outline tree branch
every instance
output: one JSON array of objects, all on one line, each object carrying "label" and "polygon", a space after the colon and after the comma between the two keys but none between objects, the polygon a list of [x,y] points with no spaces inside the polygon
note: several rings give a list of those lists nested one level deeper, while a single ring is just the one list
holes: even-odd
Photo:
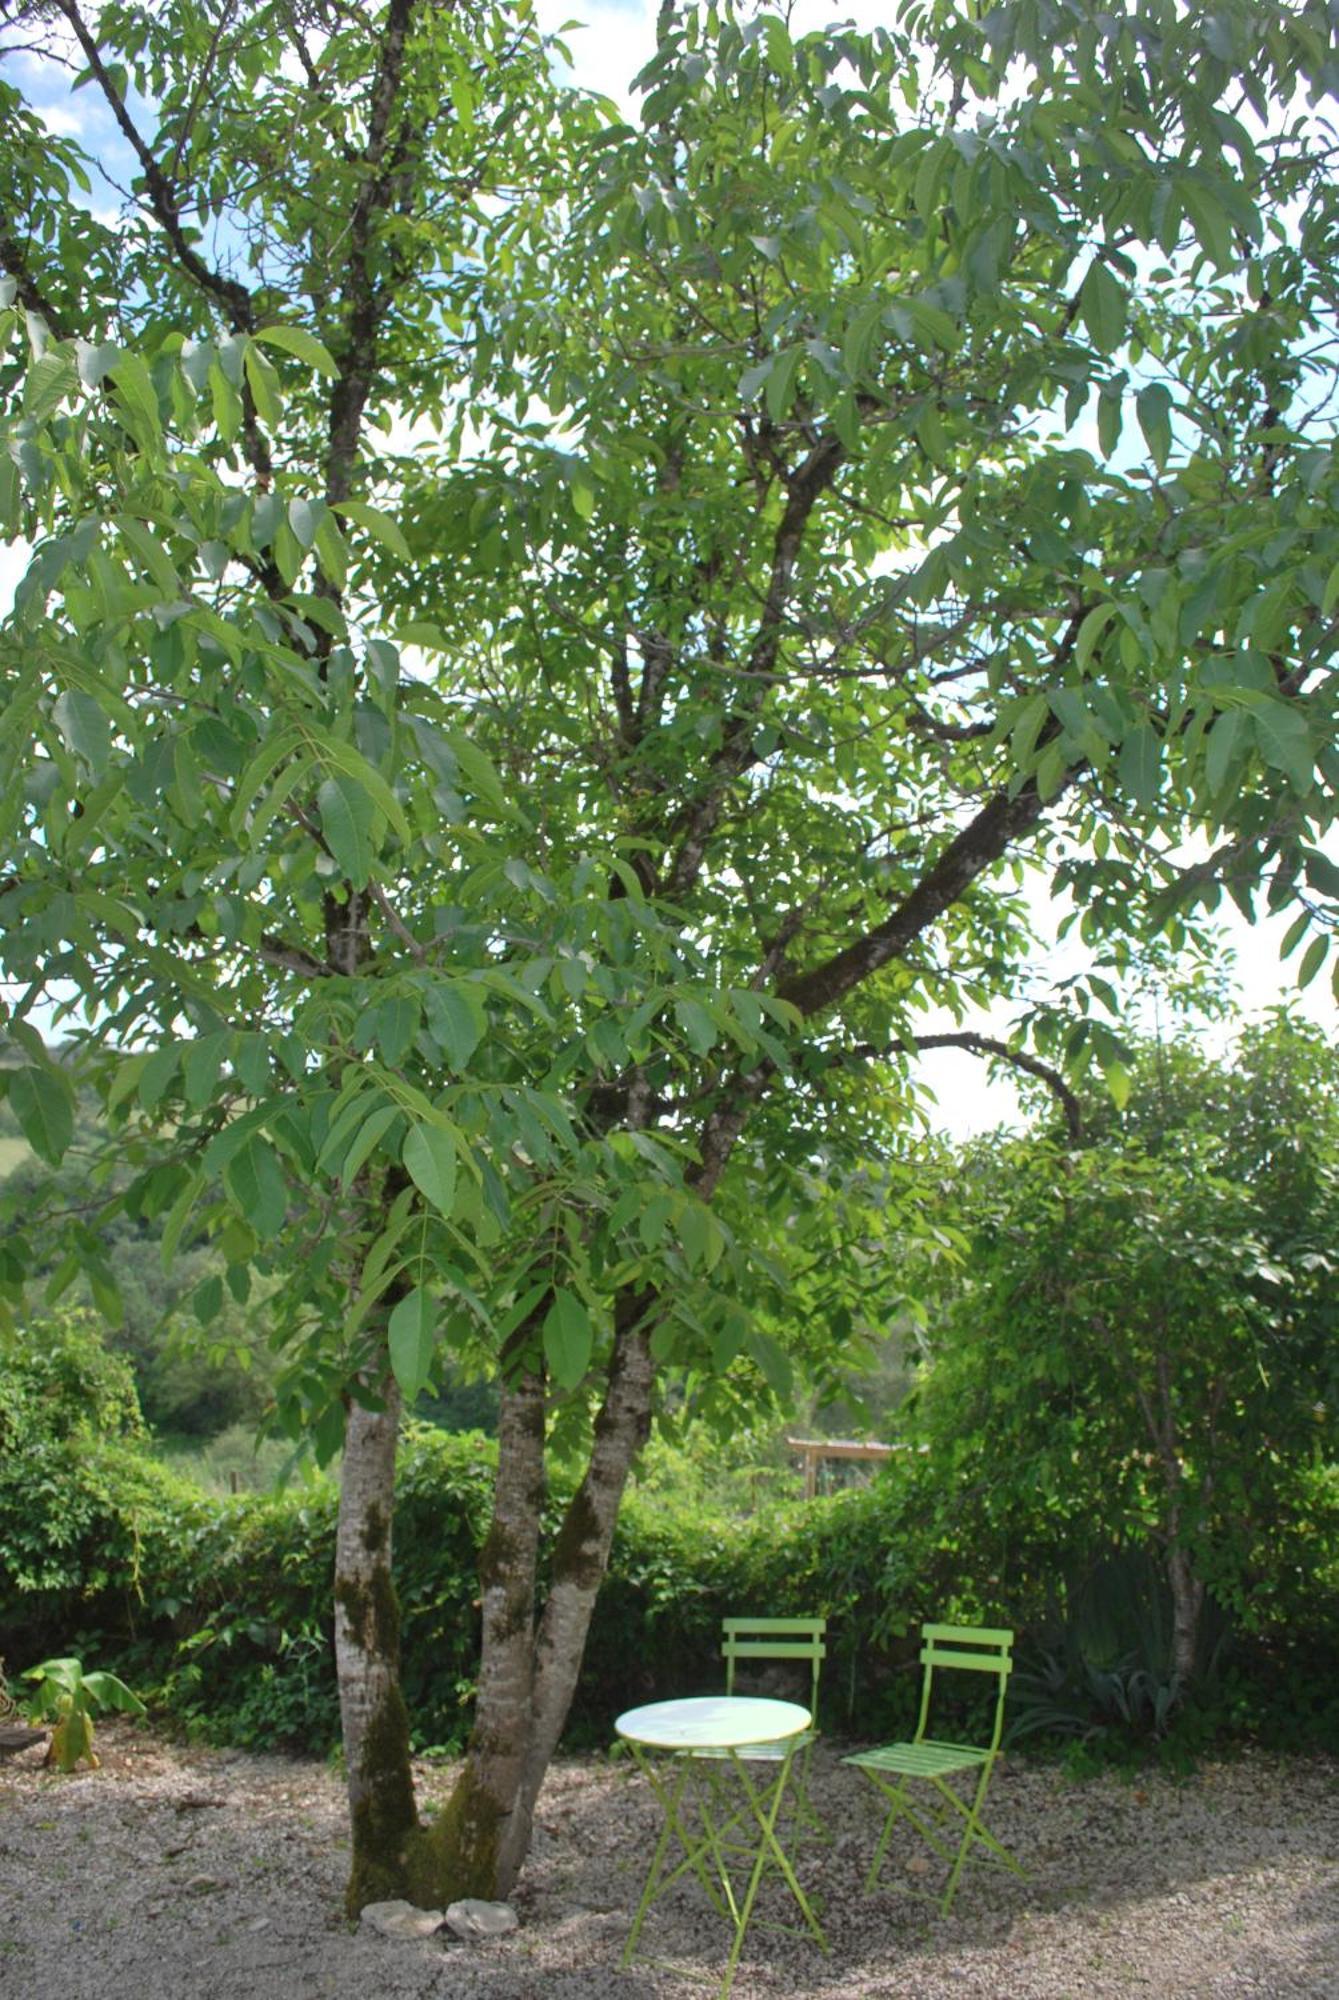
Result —
[{"label": "tree branch", "polygon": [[18,240],[0,218],[0,265],[16,282],[18,302],[28,311],[40,316],[46,323],[53,337],[62,340],[72,338],[71,332],[59,312],[44,295],[30,272],[24,251]]},{"label": "tree branch", "polygon": [[767,589],[758,628],[750,649],[747,671],[752,683],[747,708],[731,717],[709,765],[709,783],[705,793],[677,813],[668,838],[678,847],[664,884],[664,894],[676,901],[692,889],[700,873],[708,840],[718,820],[730,782],[757,760],[751,744],[758,712],[774,681],[796,564],[813,507],[832,482],[847,453],[837,438],[828,436],[813,447],[796,471],[786,476],[787,502],[774,536]]},{"label": "tree branch", "polygon": [[916,1053],[942,1048],[959,1048],[978,1055],[998,1058],[1036,1077],[1048,1086],[1061,1105],[1072,1145],[1081,1145],[1083,1136],[1082,1115],[1077,1095],[1059,1072],[1037,1057],[995,1038],[967,1030],[896,1038],[882,1048],[869,1044],[858,1045],[843,1053],[843,1057],[879,1061],[899,1052]]},{"label": "tree branch", "polygon": [[142,167],[151,210],[166,234],[182,267],[199,286],[223,307],[234,330],[254,331],[255,311],[250,291],[237,280],[227,278],[207,265],[186,237],[179,210],[175,185],[159,164],[132,118],[115,82],[103,62],[97,40],[84,21],[74,0],[56,0],[57,6],[71,28],[116,121]]}]

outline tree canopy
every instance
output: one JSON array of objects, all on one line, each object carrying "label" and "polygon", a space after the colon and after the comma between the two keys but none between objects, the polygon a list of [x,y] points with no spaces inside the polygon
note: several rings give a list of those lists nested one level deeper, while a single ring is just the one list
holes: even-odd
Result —
[{"label": "tree canopy", "polygon": [[1203,1661],[1198,1642],[1206,1590],[1244,1626],[1267,1612],[1283,1580],[1271,1573],[1270,1554],[1309,1524],[1309,1475],[1333,1456],[1339,1385],[1334,1344],[1335,1233],[1339,1218],[1339,1062],[1325,1036],[1282,1015],[1242,1036],[1229,1061],[1216,1062],[1186,1041],[1140,1047],[1124,1111],[1093,1105],[1084,1145],[1074,1148],[1067,1133],[1001,1137],[969,1148],[949,1200],[962,1212],[969,1248],[957,1270],[939,1273],[929,1361],[916,1419],[941,1468],[951,1468],[962,1518],[995,1537],[1069,1546],[1070,1554],[1151,1549],[1168,1582],[1173,1614],[1167,1669],[1185,1686]]},{"label": "tree canopy", "polygon": [[[4,85],[2,521],[33,550],[0,639],[0,953],[17,1064],[0,1075],[34,1148],[58,1161],[71,1134],[70,1064],[52,1062],[30,1017],[49,996],[136,1172],[107,1203],[218,1243],[234,1297],[273,1276],[285,1316],[284,1421],[345,1458],[337,1602],[358,1898],[420,1885],[507,1886],[524,1854],[535,1793],[564,1719],[625,1476],[667,1368],[736,1379],[784,1365],[757,1300],[780,1272],[757,1217],[803,1201],[818,1153],[856,1165],[867,1132],[898,1113],[925,1010],[1010,993],[1028,951],[1024,867],[1071,888],[1116,962],[1150,932],[1176,939],[1219,894],[1295,905],[1307,977],[1328,953],[1334,888],[1336,473],[1327,412],[1335,293],[1330,8],[1248,4],[900,5],[887,28],[794,34],[778,15],[666,6],[635,124],[557,83],[528,5],[111,5],[55,0],[14,25],[111,112],[132,184],[111,218],[91,198],[93,164]],[[445,1345],[489,1354],[503,1384],[496,1514],[483,1562],[484,1655],[474,1747],[454,1804],[428,1838],[415,1830],[389,1574],[395,1422]],[[535,1558],[548,1426],[589,1448],[540,1609]],[[1075,1016],[1038,1019],[1032,1058],[1119,1060],[1100,975]],[[69,1257],[98,1268],[96,1231],[66,1217]],[[31,1261],[17,1229],[4,1245],[11,1285]]]}]

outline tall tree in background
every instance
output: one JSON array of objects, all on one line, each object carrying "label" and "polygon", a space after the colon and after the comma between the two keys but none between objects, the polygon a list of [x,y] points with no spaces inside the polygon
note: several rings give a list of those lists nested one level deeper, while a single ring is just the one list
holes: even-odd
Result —
[{"label": "tall tree in background", "polygon": [[[794,37],[776,16],[665,9],[636,127],[555,87],[529,11],[427,3],[113,7],[94,20],[62,0],[16,32],[68,58],[110,112],[134,187],[114,223],[80,199],[81,157],[6,93],[6,424],[0,509],[36,547],[5,630],[0,944],[23,1065],[4,1076],[23,1129],[48,1158],[69,1136],[69,1086],[26,1020],[43,993],[78,994],[63,1020],[139,1172],[115,1203],[218,1240],[239,1298],[257,1270],[283,1280],[286,1422],[343,1455],[336,1636],[355,1843],[351,1899],[506,1891],[525,1857],[536,1794],[565,1719],[624,1484],[665,1371],[784,1367],[751,1303],[763,1279],[749,1216],[802,1193],[820,1144],[849,1165],[874,1120],[898,1115],[925,1010],[1012,992],[1028,953],[1021,864],[1075,889],[1120,952],[1219,895],[1297,902],[1308,977],[1327,953],[1335,872],[1318,843],[1333,814],[1336,470],[1325,415],[1336,193],[1323,106],[1333,25],[1324,4],[1090,7],[907,5],[887,31]],[[390,1571],[396,1423],[443,1344],[490,1353],[502,1386],[495,1516],[482,1559],[483,1643],[474,1734],[452,1805],[428,1832],[415,1818]],[[547,1434],[586,1435],[586,1464],[538,1588]],[[1063,1024],[1063,1052],[1115,1064],[1115,1035],[1093,1015]],[[1212,835],[1211,859],[1184,873],[1173,851],[1191,827]],[[73,1219],[69,1268],[98,1261],[92,1221]]]},{"label": "tall tree in background", "polygon": [[967,1536],[987,1547],[1060,1547],[1076,1572],[1119,1549],[1150,1552],[1164,1578],[1171,1614],[1164,1670],[1188,1686],[1204,1663],[1200,1635],[1207,1590],[1244,1630],[1269,1600],[1278,1547],[1305,1545],[1316,1466],[1333,1462],[1338,1418],[1334,1247],[1339,1221],[1339,1055],[1321,1032],[1280,1015],[1243,1035],[1229,1061],[1215,1062],[1186,1042],[1141,1047],[1124,1110],[1094,1104],[1081,1148],[1053,1130],[981,1141],[969,1149],[948,1199],[962,1213],[969,1251],[941,1286],[918,1420],[938,1464],[951,1467]]}]

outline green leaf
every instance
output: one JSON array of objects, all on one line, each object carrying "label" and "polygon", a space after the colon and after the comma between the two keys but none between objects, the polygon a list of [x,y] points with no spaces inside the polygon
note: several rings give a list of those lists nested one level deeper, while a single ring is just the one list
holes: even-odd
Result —
[{"label": "green leaf", "polygon": [[435,1342],[436,1311],[431,1294],[420,1284],[397,1302],[390,1315],[388,1325],[388,1346],[392,1370],[407,1402],[412,1402],[429,1380]]},{"label": "green leaf", "polygon": [[1129,1100],[1131,1089],[1131,1080],[1129,1072],[1125,1065],[1118,1060],[1114,1060],[1104,1066],[1103,1075],[1108,1091],[1117,1110],[1124,1110]]},{"label": "green leaf", "polygon": [[882,331],[885,302],[881,296],[876,296],[857,312],[849,322],[842,345],[842,362],[848,380],[854,384],[863,382],[869,375],[876,342]]},{"label": "green leaf", "polygon": [[304,550],[309,550],[315,541],[325,510],[324,503],[297,496],[289,501],[287,509],[288,524],[297,541]]},{"label": "green leaf", "polygon": [[596,490],[588,470],[581,465],[572,466],[570,477],[570,488],[574,510],[581,520],[590,521],[594,515],[596,503]]},{"label": "green leaf", "polygon": [[239,434],[244,418],[244,405],[241,397],[218,363],[213,363],[208,376],[214,422],[224,443],[231,443]]},{"label": "green leaf", "polygon": [[1118,613],[1119,607],[1115,601],[1109,600],[1089,611],[1080,625],[1075,646],[1075,662],[1081,672],[1087,672],[1096,646],[1106,627]]},{"label": "green leaf", "polygon": [[1308,885],[1318,893],[1339,901],[1339,866],[1322,852],[1313,849],[1307,851],[1305,859],[1305,874]]},{"label": "green leaf", "polygon": [[1251,711],[1251,721],[1264,759],[1271,767],[1285,772],[1299,796],[1311,790],[1314,776],[1314,754],[1305,717],[1298,708],[1282,698],[1268,698]]},{"label": "green leaf", "polygon": [[803,356],[803,347],[795,346],[784,350],[775,356],[764,387],[764,402],[769,415],[775,423],[781,422],[789,413],[796,375]]},{"label": "green leaf", "polygon": [[545,1355],[552,1377],[563,1389],[575,1389],[583,1378],[589,1365],[593,1346],[593,1332],[586,1308],[578,1296],[560,1286],[555,1291],[553,1301],[544,1320],[543,1341]]},{"label": "green leaf", "polygon": [[346,501],[335,504],[333,511],[369,533],[403,561],[412,561],[412,551],[399,525],[391,515],[365,502],[359,501]]},{"label": "green leaf", "polygon": [[457,1176],[457,1150],[451,1134],[443,1127],[414,1122],[406,1137],[402,1153],[403,1164],[421,1193],[442,1214],[449,1217],[454,1211]]},{"label": "green leaf", "polygon": [[717,1026],[706,1009],[693,999],[675,1001],[674,1010],[676,1022],[693,1052],[698,1055],[707,1055],[715,1044],[718,1034]]},{"label": "green leaf", "polygon": [[347,880],[356,888],[366,887],[378,847],[377,830],[378,815],[366,791],[352,778],[341,772],[325,780],[318,789],[317,800],[324,840]]},{"label": "green leaf", "polygon": [[[314,546],[319,565],[326,578],[342,591],[347,580],[349,561],[348,547],[332,514],[327,514],[321,521],[315,537]],[[310,602],[308,617],[316,615],[316,605],[325,601],[318,599]]]},{"label": "green leaf", "polygon": [[1140,389],[1136,399],[1136,409],[1139,425],[1158,471],[1165,469],[1172,445],[1172,433],[1170,417],[1171,395],[1165,384],[1155,383]]},{"label": "green leaf", "polygon": [[209,1100],[219,1077],[229,1039],[227,1032],[217,1032],[185,1044],[181,1051],[184,1102],[193,1110],[201,1109]]},{"label": "green leaf", "polygon": [[394,994],[381,1001],[375,1009],[371,1019],[371,1035],[387,1068],[398,1070],[402,1065],[420,1025],[421,1007],[416,995]]},{"label": "green leaf", "polygon": [[262,1034],[244,1031],[237,1036],[236,1045],[232,1058],[234,1072],[250,1096],[257,1098],[265,1097],[270,1085],[270,1064],[268,1043]]},{"label": "green leaf", "polygon": [[223,1304],[223,1282],[220,1275],[214,1274],[202,1281],[195,1289],[192,1295],[192,1311],[198,1323],[202,1326],[207,1325],[218,1316]]},{"label": "green leaf", "polygon": [[1213,723],[1207,737],[1205,763],[1207,781],[1213,794],[1220,794],[1226,788],[1244,733],[1245,716],[1240,709],[1232,709],[1220,714]]},{"label": "green leaf", "polygon": [[354,781],[365,792],[405,845],[410,843],[411,836],[403,808],[378,770],[349,743],[324,731],[311,731],[312,738],[323,760]]},{"label": "green leaf", "polygon": [[1122,743],[1117,769],[1121,786],[1140,806],[1149,807],[1156,801],[1159,792],[1161,747],[1157,733],[1149,724],[1137,726]]},{"label": "green leaf", "polygon": [[429,1031],[444,1053],[452,1068],[459,1073],[465,1071],[486,1030],[487,1018],[482,998],[466,983],[441,980],[427,986],[424,996]]},{"label": "green leaf", "polygon": [[261,1241],[271,1240],[283,1227],[287,1212],[287,1185],[283,1169],[275,1150],[265,1141],[252,1134],[224,1168],[225,1185],[236,1207]]},{"label": "green leaf", "polygon": [[108,369],[107,374],[113,385],[116,399],[132,432],[143,445],[153,446],[162,440],[157,396],[147,366],[138,355],[125,354]]},{"label": "green leaf", "polygon": [[29,1067],[14,1072],[9,1079],[9,1100],[25,1138],[39,1156],[53,1166],[59,1165],[73,1138],[74,1122],[74,1101],[71,1086],[61,1070],[45,1067]]},{"label": "green leaf", "polygon": [[187,1223],[205,1185],[205,1175],[198,1171],[189,1176],[174,1202],[164,1222],[159,1252],[162,1269],[166,1272],[170,1270]]},{"label": "green leaf", "polygon": [[111,743],[110,723],[99,703],[90,695],[77,688],[66,688],[53,705],[53,716],[67,744],[88,766],[95,780],[100,780],[106,773],[110,757]]},{"label": "green leaf", "polygon": [[1095,346],[1104,354],[1114,353],[1123,342],[1126,332],[1127,299],[1124,288],[1107,265],[1099,260],[1091,265],[1080,289],[1079,304],[1084,324]]},{"label": "green leaf", "polygon": [[1324,963],[1329,951],[1329,938],[1325,935],[1319,935],[1313,939],[1302,959],[1299,969],[1296,983],[1299,991],[1305,988],[1315,977]]},{"label": "green leaf", "polygon": [[1185,177],[1177,181],[1177,190],[1202,247],[1220,270],[1228,270],[1238,262],[1230,216],[1218,196],[1200,181]]},{"label": "green leaf", "polygon": [[340,372],[338,364],[322,342],[305,329],[289,325],[273,325],[256,331],[255,340],[293,356],[331,379],[338,379]]},{"label": "green leaf", "polygon": [[401,1114],[397,1103],[381,1105],[370,1113],[358,1128],[341,1165],[340,1174],[341,1183],[346,1190],[351,1186],[357,1174],[388,1129]]},{"label": "green leaf", "polygon": [[113,1709],[134,1715],[143,1716],[148,1712],[144,1704],[119,1677],[105,1670],[96,1670],[83,1675],[82,1686],[95,1705],[105,1709]]},{"label": "green leaf", "polygon": [[78,385],[78,377],[67,356],[58,351],[50,351],[34,362],[28,372],[24,385],[22,400],[23,417],[35,425],[43,423]]},{"label": "green leaf", "polygon": [[244,363],[246,379],[251,392],[257,414],[268,429],[274,430],[282,420],[282,400],[278,374],[253,343],[248,342],[244,351]]},{"label": "green leaf", "polygon": [[1099,394],[1097,408],[1097,426],[1099,447],[1104,457],[1109,458],[1116,449],[1123,427],[1123,393],[1126,379],[1123,374],[1103,385]]}]

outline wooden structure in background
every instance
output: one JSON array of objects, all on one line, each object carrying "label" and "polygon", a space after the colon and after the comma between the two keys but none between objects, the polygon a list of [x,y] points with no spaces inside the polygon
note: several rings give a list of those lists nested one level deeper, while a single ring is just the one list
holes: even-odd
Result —
[{"label": "wooden structure in background", "polygon": [[803,1460],[805,1498],[816,1497],[819,1465],[824,1462],[869,1461],[882,1461],[892,1456],[898,1447],[890,1444],[851,1440],[812,1440],[787,1437],[787,1447]]}]

